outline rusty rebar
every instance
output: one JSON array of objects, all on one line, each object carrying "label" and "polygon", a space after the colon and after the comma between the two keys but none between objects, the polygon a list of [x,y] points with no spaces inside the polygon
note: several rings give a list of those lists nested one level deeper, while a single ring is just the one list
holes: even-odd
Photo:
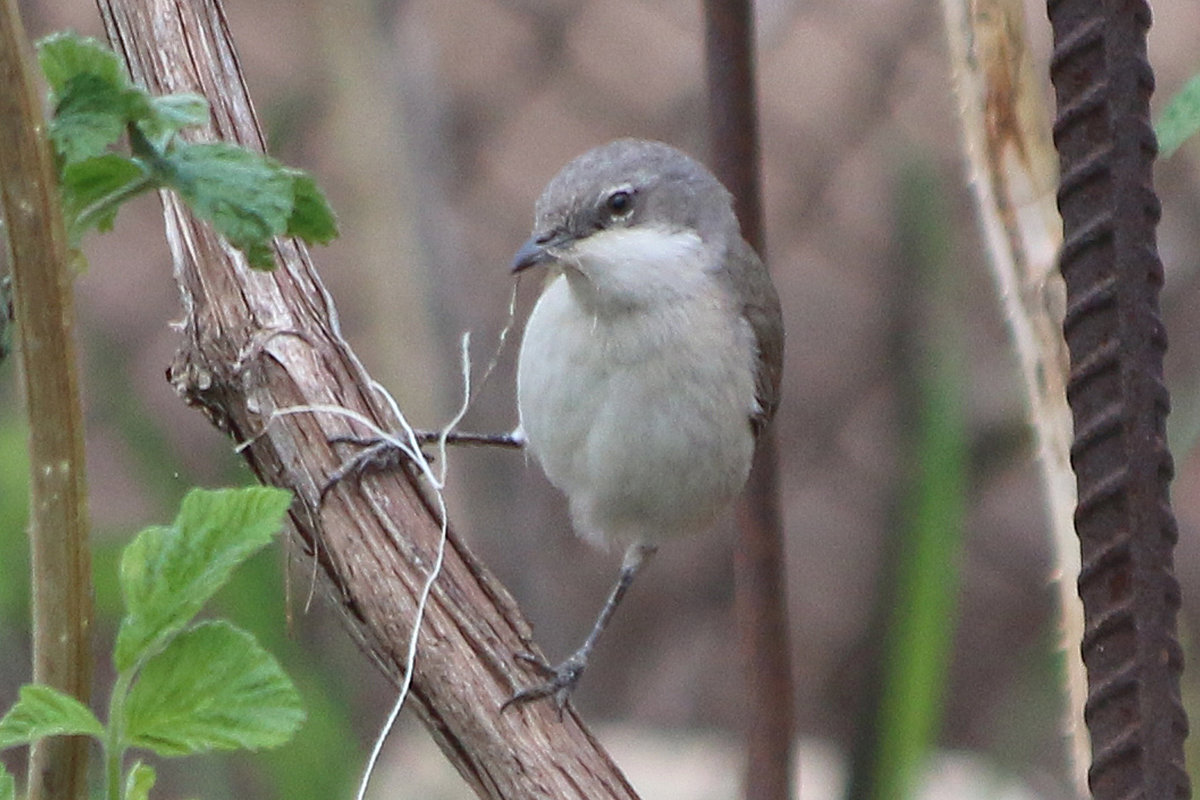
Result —
[{"label": "rusty rebar", "polygon": [[[754,467],[738,512],[739,536],[735,558],[735,605],[743,667],[747,758],[743,796],[752,800],[787,800],[793,785],[790,766],[795,727],[788,629],[786,617],[784,556],[776,470],[777,455],[772,429],[760,434]],[[705,0],[706,52],[711,163],[715,173],[731,191],[744,237],[765,260],[761,201],[760,160],[754,54],[753,8],[749,0]]]},{"label": "rusty rebar", "polygon": [[1151,11],[1144,0],[1048,0],[1054,38],[1051,74],[1058,99],[1054,136],[1062,166],[1058,202],[1065,229],[1060,264],[1069,295],[1063,329],[1071,356],[1067,392],[1076,425],[1072,456],[1079,497],[1074,519],[1083,557],[1078,586],[1086,617],[1081,649],[1089,677],[1085,718],[1094,748],[1088,783],[1096,799],[1182,800],[1191,796],[1182,753],[1188,724],[1180,700],[1181,651],[1175,633],[1180,591],[1172,570],[1177,531],[1167,492],[1174,470],[1164,431],[1170,401],[1161,375],[1166,336],[1157,301],[1164,277],[1154,235],[1161,210],[1150,172],[1157,148],[1148,113],[1155,79],[1145,51]]}]

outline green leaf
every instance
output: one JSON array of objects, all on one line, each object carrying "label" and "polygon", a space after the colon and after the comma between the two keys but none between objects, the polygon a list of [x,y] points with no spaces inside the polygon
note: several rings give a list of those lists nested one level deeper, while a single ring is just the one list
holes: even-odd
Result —
[{"label": "green leaf", "polygon": [[7,771],[2,763],[0,763],[0,800],[15,800],[15,783],[14,779]]},{"label": "green leaf", "polygon": [[130,746],[146,748],[165,756],[187,755],[219,749],[276,747],[291,738],[305,717],[298,693],[276,660],[249,634],[222,620],[200,624],[176,637],[165,649],[146,662],[126,701],[124,723]]},{"label": "green leaf", "polygon": [[48,686],[31,683],[20,688],[18,703],[0,720],[0,749],[26,744],[47,736],[82,734],[101,738],[104,734],[104,728],[89,709],[75,698]]},{"label": "green leaf", "polygon": [[51,100],[56,110],[48,125],[49,135],[60,157],[68,163],[101,154],[120,138],[127,122],[144,115],[150,105],[144,91],[131,85],[117,56],[99,41],[67,32],[46,37],[38,45],[39,62],[51,88]]},{"label": "green leaf", "polygon": [[1173,154],[1186,140],[1200,131],[1200,74],[1196,74],[1169,102],[1159,120],[1156,129],[1161,158],[1166,158]]},{"label": "green leaf", "polygon": [[176,131],[186,127],[199,126],[206,124],[209,120],[209,103],[203,96],[193,93],[178,93],[154,98],[151,100],[153,112],[166,124],[173,126]]},{"label": "green leaf", "polygon": [[[257,268],[270,269],[276,264],[270,238],[287,233],[311,242],[326,243],[337,235],[336,221],[323,195],[307,173],[286,167],[272,159],[227,143],[189,144],[174,141],[182,128],[203,125],[209,120],[209,103],[197,94],[183,94],[154,97],[131,83],[115,54],[98,41],[70,33],[50,35],[39,43],[39,58],[51,88],[55,111],[47,130],[62,164],[69,165],[103,157],[128,129],[132,151],[148,172],[134,179],[131,172],[92,174],[99,166],[91,165],[80,198],[63,193],[75,215],[72,236],[73,245],[89,229],[110,230],[121,201],[156,184],[175,190],[197,215],[207,220]],[[113,194],[112,202],[95,206],[106,194]],[[120,193],[126,184],[132,191]]]},{"label": "green leaf", "polygon": [[338,231],[335,217],[325,197],[318,187],[312,176],[302,170],[290,169],[289,171],[293,178],[294,205],[287,226],[287,234],[299,237],[309,243],[327,244],[338,235]]},{"label": "green leaf", "polygon": [[246,245],[242,248],[249,264],[252,268],[265,271],[270,271],[275,267],[274,252],[270,245],[264,242],[257,242]]},{"label": "green leaf", "polygon": [[242,561],[265,546],[279,529],[292,497],[287,491],[267,486],[211,491],[195,489],[184,498],[178,517],[170,527],[151,527],[141,532],[122,554],[119,579],[127,612],[119,629],[113,659],[118,670],[124,673],[157,650],[187,625]]},{"label": "green leaf", "polygon": [[164,184],[178,192],[197,215],[211,222],[216,230],[238,249],[247,251],[256,246],[251,262],[255,267],[270,267],[269,250],[264,251],[273,235],[285,233],[293,205],[293,181],[287,169],[271,159],[226,143],[208,143],[181,146],[166,155],[169,171],[164,174]]},{"label": "green leaf", "polygon": [[123,796],[124,800],[148,800],[150,790],[156,781],[156,772],[153,768],[139,760],[135,762],[127,774]]},{"label": "green leaf", "polygon": [[64,212],[67,217],[71,247],[77,246],[85,233],[93,227],[102,232],[111,229],[121,203],[136,193],[153,188],[144,169],[135,161],[114,152],[69,164],[63,169],[61,179]]},{"label": "green leaf", "polygon": [[68,83],[74,78],[82,74],[94,75],[102,82],[115,89],[129,88],[129,82],[120,61],[114,52],[98,40],[68,31],[51,34],[36,44],[39,63],[54,95],[61,98],[66,92]]},{"label": "green leaf", "polygon": [[183,128],[205,125],[209,119],[209,104],[204,97],[191,93],[181,93],[158,97],[150,98],[145,118],[138,122],[147,138],[158,151],[164,151],[173,135]]},{"label": "green leaf", "polygon": [[39,58],[52,88],[51,97],[56,109],[48,130],[58,152],[67,163],[101,154],[119,139],[127,124],[136,122],[157,153],[164,150],[173,136],[182,128],[204,124],[209,118],[208,102],[198,94],[184,93],[152,98],[144,89],[131,84],[115,54],[98,41],[70,34],[58,34],[45,39],[39,46]]},{"label": "green leaf", "polygon": [[60,157],[68,163],[102,154],[123,135],[126,124],[145,98],[139,91],[115,86],[95,74],[81,73],[68,80],[58,101],[48,127],[50,137]]},{"label": "green leaf", "polygon": [[206,219],[234,246],[244,252],[252,267],[264,269],[273,268],[275,263],[270,239],[277,235],[295,235],[311,243],[326,243],[337,236],[336,219],[312,177],[303,171],[287,167],[272,159],[226,143],[181,145],[166,154],[162,168],[161,182],[179,193],[197,215]]}]

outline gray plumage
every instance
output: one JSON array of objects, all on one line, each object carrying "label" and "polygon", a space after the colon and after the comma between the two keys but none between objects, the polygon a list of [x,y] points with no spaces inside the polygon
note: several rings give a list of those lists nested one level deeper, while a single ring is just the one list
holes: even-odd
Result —
[{"label": "gray plumage", "polygon": [[733,502],[746,481],[757,437],[778,406],[783,340],[779,300],[763,263],[742,238],[729,193],[706,168],[680,151],[658,142],[624,139],[590,150],[567,165],[552,179],[537,202],[534,233],[513,258],[515,272],[544,263],[551,277],[527,324],[518,363],[518,407],[527,445],[553,484],[566,493],[577,532],[593,541],[623,543],[627,548],[622,576],[584,647],[551,673],[550,683],[518,694],[517,701],[553,694],[561,705],[583,669],[592,645],[639,568],[662,540],[702,529]]},{"label": "gray plumage", "polygon": [[[730,193],[705,166],[670,145],[648,140],[620,139],[586,152],[565,166],[548,184],[536,203],[534,233],[514,260],[514,270],[553,260],[552,249],[612,226],[632,227],[653,220],[681,230],[692,229],[718,252],[713,255],[722,268],[715,271],[715,278],[727,286],[729,293],[743,300],[740,312],[753,329],[758,352],[756,366],[756,395],[761,409],[752,420],[756,434],[772,417],[779,401],[784,337],[779,299],[769,274],[752,247],[743,239]],[[625,185],[636,194],[633,212],[626,218],[614,220],[604,205],[610,192]],[[530,260],[527,255],[536,250],[537,257]]]}]

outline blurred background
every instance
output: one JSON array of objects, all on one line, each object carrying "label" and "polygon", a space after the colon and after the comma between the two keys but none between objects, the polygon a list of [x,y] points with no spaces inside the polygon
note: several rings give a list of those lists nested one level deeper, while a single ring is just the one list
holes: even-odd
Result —
[{"label": "blurred background", "polygon": [[[944,555],[955,608],[944,621],[953,636],[930,796],[1066,798],[1069,788],[1061,715],[1053,562],[1022,389],[965,183],[940,7],[911,0],[760,0],[758,18],[767,255],[782,297],[788,337],[779,435],[796,696],[804,767],[804,800],[838,796],[850,754],[861,744],[880,649],[878,620],[912,476],[909,338],[940,337],[962,415],[963,540]],[[273,155],[314,172],[339,214],[342,238],[315,254],[349,340],[416,426],[440,427],[456,409],[460,392],[459,338],[469,330],[476,373],[492,358],[509,311],[511,254],[527,235],[540,188],[573,155],[620,135],[662,139],[705,158],[702,17],[696,0],[291,0],[227,0],[225,8]],[[249,482],[228,441],[179,401],[163,377],[178,340],[170,323],[181,315],[155,198],[143,198],[121,212],[114,234],[85,241],[90,268],[77,284],[91,507],[95,526],[99,653],[110,645],[118,610],[115,555],[137,529],[170,519],[186,488]],[[733,798],[738,779],[739,674],[732,615],[731,531],[728,522],[704,535],[665,547],[633,590],[604,639],[574,701],[647,797]],[[219,598],[219,610],[258,632],[301,686],[310,719],[295,742],[277,753],[164,765],[159,797],[348,798],[393,692],[353,646],[322,602],[306,610],[307,572],[292,568],[278,548],[256,559]],[[615,574],[620,554],[595,552],[571,535],[563,501],[519,454],[471,450],[451,453],[449,496],[453,525],[516,597],[551,658],[568,655],[586,632]],[[1189,432],[1200,426],[1200,174],[1200,144],[1194,141],[1157,169],[1164,210],[1159,240],[1168,278],[1162,302],[1172,343],[1166,366],[1175,406],[1177,570],[1185,592],[1180,634],[1187,648],[1200,620],[1200,467]],[[29,677],[23,426],[11,358],[0,377],[0,708]],[[373,797],[469,798],[414,720],[404,716],[386,751]],[[1200,68],[1200,6],[1189,0],[1160,0],[1149,44],[1159,83],[1156,110]],[[516,425],[513,377],[519,322],[462,427],[500,432]],[[92,4],[25,1],[21,10],[34,37],[64,28],[104,36]],[[1050,37],[1043,4],[1027,5],[1032,49],[1044,76]],[[518,286],[517,319],[522,321],[539,289],[536,276]],[[925,259],[940,264],[938,292],[924,291]],[[1185,677],[1185,699],[1200,699],[1195,669]],[[97,670],[98,698],[110,677],[103,661]]]}]

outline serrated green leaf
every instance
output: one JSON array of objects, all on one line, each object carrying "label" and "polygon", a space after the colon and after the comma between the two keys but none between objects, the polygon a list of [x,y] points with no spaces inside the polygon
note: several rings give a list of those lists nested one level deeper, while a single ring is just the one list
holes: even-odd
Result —
[{"label": "serrated green leaf", "polygon": [[254,246],[266,247],[271,236],[285,233],[293,205],[293,181],[286,169],[271,159],[226,143],[208,143],[180,146],[165,156],[170,170],[164,175],[164,183],[179,193],[197,215],[209,221],[219,233],[238,249],[245,251]]},{"label": "serrated green leaf", "polygon": [[141,166],[129,158],[113,153],[103,155],[66,165],[62,171],[61,184],[64,213],[67,219],[71,247],[78,246],[82,236],[93,227],[102,232],[111,229],[121,203],[137,192],[153,188]]},{"label": "serrated green leaf", "polygon": [[70,33],[60,33],[45,38],[38,45],[39,61],[50,85],[54,114],[49,123],[48,132],[60,157],[67,163],[99,155],[119,139],[127,122],[145,115],[150,104],[144,91],[131,85],[117,56],[97,40]]},{"label": "serrated green leaf", "polygon": [[2,763],[0,763],[0,800],[15,800],[15,780],[7,771]]},{"label": "serrated green leaf", "polygon": [[161,647],[191,621],[209,599],[227,580],[236,566],[270,542],[279,527],[292,498],[288,491],[269,487],[250,487],[212,491],[195,489],[184,498],[178,516],[170,527],[151,527],[141,532],[122,554],[119,579],[127,612],[119,628],[113,660],[118,670],[124,673]]},{"label": "serrated green leaf", "polygon": [[131,746],[145,748],[167,757],[238,748],[258,749],[277,746],[289,740],[305,717],[297,691],[276,660],[249,634],[224,621],[203,623],[178,635],[166,648],[145,663],[126,700],[124,726]]},{"label": "serrated green leaf", "polygon": [[294,202],[292,212],[288,220],[287,234],[298,237],[309,243],[327,244],[338,235],[336,219],[330,206],[311,175],[301,170],[291,169],[289,171],[293,178],[293,188]]},{"label": "serrated green leaf", "polygon": [[178,93],[169,95],[152,98],[152,108],[155,114],[177,130],[187,127],[205,125],[209,120],[210,113],[208,101],[201,95],[193,93]]},{"label": "serrated green leaf", "polygon": [[91,710],[73,697],[48,686],[37,684],[31,684],[21,687],[18,701],[0,721],[0,750],[15,746],[27,744],[47,736],[80,734],[103,737],[104,729]]},{"label": "serrated green leaf", "polygon": [[114,89],[128,88],[129,81],[119,59],[113,51],[98,40],[68,31],[52,34],[40,40],[36,46],[40,66],[55,96],[61,98],[68,83],[74,78],[82,74],[93,75]]},{"label": "serrated green leaf", "polygon": [[173,135],[184,128],[205,125],[209,119],[209,104],[204,97],[191,93],[181,93],[150,98],[146,116],[138,123],[148,140],[157,151],[164,151]]},{"label": "serrated green leaf", "polygon": [[1173,154],[1186,140],[1200,131],[1200,74],[1196,74],[1168,103],[1156,127],[1161,157],[1166,158]]},{"label": "serrated green leaf", "polygon": [[145,99],[138,91],[115,86],[103,78],[91,73],[82,73],[69,78],[59,95],[48,128],[49,135],[59,156],[68,163],[102,154],[122,136],[126,124]]},{"label": "serrated green leaf", "polygon": [[128,772],[126,777],[123,800],[148,800],[150,791],[156,781],[156,771],[150,766],[139,760],[135,762]]}]

